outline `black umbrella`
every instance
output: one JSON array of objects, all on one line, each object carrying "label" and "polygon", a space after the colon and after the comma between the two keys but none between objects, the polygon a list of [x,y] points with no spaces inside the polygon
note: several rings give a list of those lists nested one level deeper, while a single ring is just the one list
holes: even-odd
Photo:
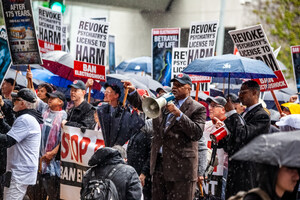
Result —
[{"label": "black umbrella", "polygon": [[277,166],[282,166],[300,168],[300,153],[299,149],[300,143],[300,131],[295,131],[293,132],[281,132],[277,133],[260,135],[254,139],[248,144],[230,158],[231,159],[247,161],[251,161],[259,163],[267,164]]}]

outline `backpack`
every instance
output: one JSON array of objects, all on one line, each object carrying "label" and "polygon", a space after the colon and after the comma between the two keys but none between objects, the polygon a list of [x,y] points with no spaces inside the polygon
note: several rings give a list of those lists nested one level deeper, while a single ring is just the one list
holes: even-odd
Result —
[{"label": "backpack", "polygon": [[83,187],[81,194],[81,200],[119,200],[118,192],[115,185],[112,180],[113,176],[117,170],[118,171],[122,166],[122,164],[119,164],[115,166],[114,165],[110,171],[109,169],[107,174],[99,178],[98,179],[96,175],[96,171],[95,167],[89,169],[91,174],[91,177],[89,181],[86,186]]},{"label": "backpack", "polygon": [[228,200],[243,200],[246,195],[251,193],[255,193],[255,194],[259,195],[262,200],[271,200],[271,199],[267,193],[259,188],[254,188],[248,191],[249,192],[242,191],[238,192],[235,196],[231,196]]}]

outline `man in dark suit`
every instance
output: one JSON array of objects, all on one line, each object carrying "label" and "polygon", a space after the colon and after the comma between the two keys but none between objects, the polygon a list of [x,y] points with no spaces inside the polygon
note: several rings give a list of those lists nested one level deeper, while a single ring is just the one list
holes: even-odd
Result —
[{"label": "man in dark suit", "polygon": [[[257,82],[250,80],[242,84],[239,94],[239,99],[243,105],[247,106],[247,109],[240,115],[237,113],[231,100],[232,99],[228,99],[225,107],[227,119],[224,122],[226,127],[229,132],[228,134],[218,145],[219,148],[223,148],[228,154],[229,158],[235,153],[257,136],[261,134],[268,133],[270,126],[270,117],[259,102],[260,87]],[[254,163],[234,160],[229,160],[228,165],[228,175],[226,189],[226,199],[235,194],[239,191],[246,191],[257,186],[256,179],[256,168]]]},{"label": "man in dark suit", "polygon": [[[153,124],[154,134],[152,139],[150,165],[150,173],[153,177],[152,198],[156,200],[163,200],[167,199],[178,200],[192,200],[194,193],[196,184],[198,167],[198,140],[202,137],[206,114],[205,107],[191,98],[190,94],[192,82],[188,75],[182,74],[171,80],[173,83],[172,92],[175,97],[174,103],[169,103],[164,107],[162,109],[162,114],[153,120]],[[124,86],[129,88],[130,95],[128,97],[129,102],[135,107],[141,110],[141,98],[135,90],[131,83],[125,80]]]}]

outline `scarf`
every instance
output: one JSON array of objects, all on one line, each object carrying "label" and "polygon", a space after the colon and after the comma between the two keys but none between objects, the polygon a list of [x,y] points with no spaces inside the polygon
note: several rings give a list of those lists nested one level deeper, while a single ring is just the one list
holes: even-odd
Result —
[{"label": "scarf", "polygon": [[17,118],[22,115],[24,114],[28,114],[32,116],[37,120],[39,124],[43,124],[43,118],[40,112],[34,109],[26,109],[24,110],[18,111],[16,114],[16,118]]}]

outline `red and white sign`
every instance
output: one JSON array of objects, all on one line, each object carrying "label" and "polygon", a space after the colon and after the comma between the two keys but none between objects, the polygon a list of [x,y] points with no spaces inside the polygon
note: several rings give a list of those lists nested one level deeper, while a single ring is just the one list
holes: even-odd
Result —
[{"label": "red and white sign", "polygon": [[260,86],[261,91],[276,90],[286,88],[288,87],[287,83],[280,69],[271,47],[263,29],[262,25],[258,25],[246,28],[232,31],[228,31],[241,56],[263,61],[267,65],[273,70],[277,77],[277,78],[260,79],[256,79]]},{"label": "red and white sign", "polygon": [[49,9],[49,8],[40,7],[38,8],[39,12],[39,17],[38,30],[39,28],[38,36],[38,40],[40,48],[40,53],[45,53],[49,51],[62,50],[62,13]]},{"label": "red and white sign", "polygon": [[42,53],[46,53],[50,51],[61,51],[62,49],[62,45],[60,45],[48,42],[42,40],[38,40],[39,45],[40,49],[41,54]]},{"label": "red and white sign", "polygon": [[74,72],[75,76],[85,78],[89,78],[99,80],[104,82],[106,81],[105,74],[105,66],[101,65],[99,65],[83,62],[74,60]]},{"label": "red and white sign", "polygon": [[88,168],[88,162],[91,157],[97,149],[105,146],[104,143],[102,132],[98,131],[88,130],[83,134],[79,128],[72,127],[68,126],[65,126],[61,135],[61,170],[60,199],[80,199],[80,192],[82,180],[85,172]]},{"label": "red and white sign", "polygon": [[81,19],[78,25],[76,41],[74,52],[75,61],[74,62],[74,76],[79,77],[90,78],[106,82],[106,73],[105,69],[106,59],[106,48],[108,44],[108,38],[109,24],[110,23],[98,20]]},{"label": "red and white sign", "polygon": [[152,34],[153,36],[160,35],[176,35],[180,34],[180,29],[176,28],[166,28],[164,29],[152,29]]}]

